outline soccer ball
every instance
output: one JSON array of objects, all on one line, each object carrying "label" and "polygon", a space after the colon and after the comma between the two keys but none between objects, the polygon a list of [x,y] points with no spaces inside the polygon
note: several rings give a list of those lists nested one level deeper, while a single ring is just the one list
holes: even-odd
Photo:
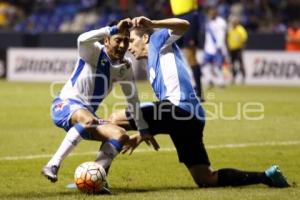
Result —
[{"label": "soccer ball", "polygon": [[106,173],[102,166],[97,163],[93,162],[85,162],[81,164],[76,168],[74,176],[76,185],[78,189],[82,192],[86,193],[93,194],[100,192],[105,185],[106,183]]}]

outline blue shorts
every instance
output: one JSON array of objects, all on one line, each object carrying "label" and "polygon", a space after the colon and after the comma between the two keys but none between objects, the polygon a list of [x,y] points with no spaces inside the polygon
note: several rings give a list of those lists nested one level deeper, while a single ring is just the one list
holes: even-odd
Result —
[{"label": "blue shorts", "polygon": [[183,19],[184,19],[190,22],[190,26],[189,28],[182,37],[178,40],[177,45],[178,43],[179,47],[190,47],[197,46],[198,42],[199,24],[199,16],[197,11],[195,11],[193,12],[187,13],[182,15],[178,15],[177,17]]},{"label": "blue shorts", "polygon": [[222,65],[223,67],[224,60],[225,60],[223,55],[221,53],[211,54],[204,52],[203,60],[203,64],[212,63],[216,65],[221,67]]},{"label": "blue shorts", "polygon": [[79,110],[80,109],[84,109],[89,110],[88,107],[87,107],[80,102],[75,100],[70,99],[66,100],[63,100],[59,98],[55,98],[52,103],[51,109],[51,113],[52,119],[56,126],[62,128],[67,131],[72,127],[72,124],[70,122],[71,117],[75,111]]}]

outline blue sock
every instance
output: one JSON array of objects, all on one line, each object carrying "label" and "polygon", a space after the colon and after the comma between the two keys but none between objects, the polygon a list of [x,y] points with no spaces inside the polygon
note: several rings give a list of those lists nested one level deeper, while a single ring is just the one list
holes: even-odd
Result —
[{"label": "blue sock", "polygon": [[91,134],[87,131],[86,130],[80,123],[78,123],[74,125],[74,127],[78,132],[83,139],[88,140],[92,140],[93,138],[92,139],[92,134]]},{"label": "blue sock", "polygon": [[107,141],[109,142],[108,143],[112,144],[116,149],[116,150],[120,152],[122,150],[123,144],[121,144],[118,140],[112,139]]}]

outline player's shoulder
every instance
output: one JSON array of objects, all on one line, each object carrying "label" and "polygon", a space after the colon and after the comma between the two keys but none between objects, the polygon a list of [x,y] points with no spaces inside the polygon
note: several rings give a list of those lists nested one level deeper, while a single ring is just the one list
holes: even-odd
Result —
[{"label": "player's shoulder", "polygon": [[218,15],[217,19],[216,19],[219,24],[223,25],[227,25],[227,23],[225,19],[223,17],[219,16]]},{"label": "player's shoulder", "polygon": [[153,32],[150,37],[150,43],[156,43],[158,41],[162,40],[163,38],[170,37],[171,33],[169,29],[165,28],[161,28],[163,29],[158,29]]},{"label": "player's shoulder", "polygon": [[181,37],[180,35],[176,35],[172,33],[171,29],[164,28],[156,31],[151,35],[150,40],[150,50],[148,51],[157,53],[159,52],[166,47],[171,45],[172,44]]}]

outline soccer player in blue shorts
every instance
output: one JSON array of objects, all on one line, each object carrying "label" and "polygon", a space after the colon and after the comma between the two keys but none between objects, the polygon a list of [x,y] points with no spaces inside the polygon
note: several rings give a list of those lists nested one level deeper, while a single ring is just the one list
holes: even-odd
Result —
[{"label": "soccer player in blue shorts", "polygon": [[[176,18],[161,20],[151,20],[145,17],[137,17],[132,20],[134,28],[131,30],[130,37],[129,51],[138,59],[148,59],[147,72],[154,92],[159,100],[158,102],[150,103],[141,106],[144,118],[148,123],[151,134],[165,133],[169,134],[176,148],[179,159],[179,161],[184,163],[198,186],[203,187],[234,186],[238,186],[262,183],[272,187],[288,187],[289,185],[277,166],[273,166],[264,172],[248,172],[229,168],[216,170],[211,169],[210,162],[203,141],[203,132],[205,124],[205,113],[200,103],[197,98],[187,73],[180,49],[176,45],[175,41],[179,39],[189,27],[189,21]],[[117,124],[123,124],[127,121],[133,130],[137,128],[131,114],[127,110],[122,110],[112,114],[110,117],[111,122]],[[140,134],[135,134],[130,136],[129,145],[125,147],[124,152],[129,151],[130,155],[143,139]]]},{"label": "soccer player in blue shorts", "polygon": [[225,62],[228,53],[227,52],[226,38],[227,30],[227,24],[225,20],[218,15],[218,10],[214,7],[209,7],[207,13],[207,20],[205,26],[205,34],[204,51],[202,67],[203,77],[203,81],[206,85],[210,87],[215,84],[220,87],[225,87],[225,81],[223,73],[223,66]]},{"label": "soccer player in blue shorts", "polygon": [[[120,151],[125,143],[129,138],[124,129],[101,119],[97,117],[95,113],[99,105],[111,91],[114,83],[119,82],[128,102],[131,114],[133,115],[139,131],[143,136],[146,141],[154,145],[157,150],[158,147],[156,141],[149,133],[148,124],[143,120],[141,109],[135,104],[139,105],[139,101],[136,86],[134,82],[131,64],[124,56],[128,48],[130,35],[129,28],[133,25],[129,18],[120,21],[117,25],[104,27],[81,34],[78,38],[78,46],[79,56],[76,67],[70,78],[64,86],[59,94],[53,101],[51,109],[52,113],[52,119],[57,126],[64,129],[67,133],[59,148],[53,156],[42,170],[42,174],[47,178],[53,182],[57,182],[57,174],[62,162],[81,140],[88,140],[103,141],[95,161],[100,164],[107,171],[113,159]],[[102,40],[104,44],[98,42]]]}]

